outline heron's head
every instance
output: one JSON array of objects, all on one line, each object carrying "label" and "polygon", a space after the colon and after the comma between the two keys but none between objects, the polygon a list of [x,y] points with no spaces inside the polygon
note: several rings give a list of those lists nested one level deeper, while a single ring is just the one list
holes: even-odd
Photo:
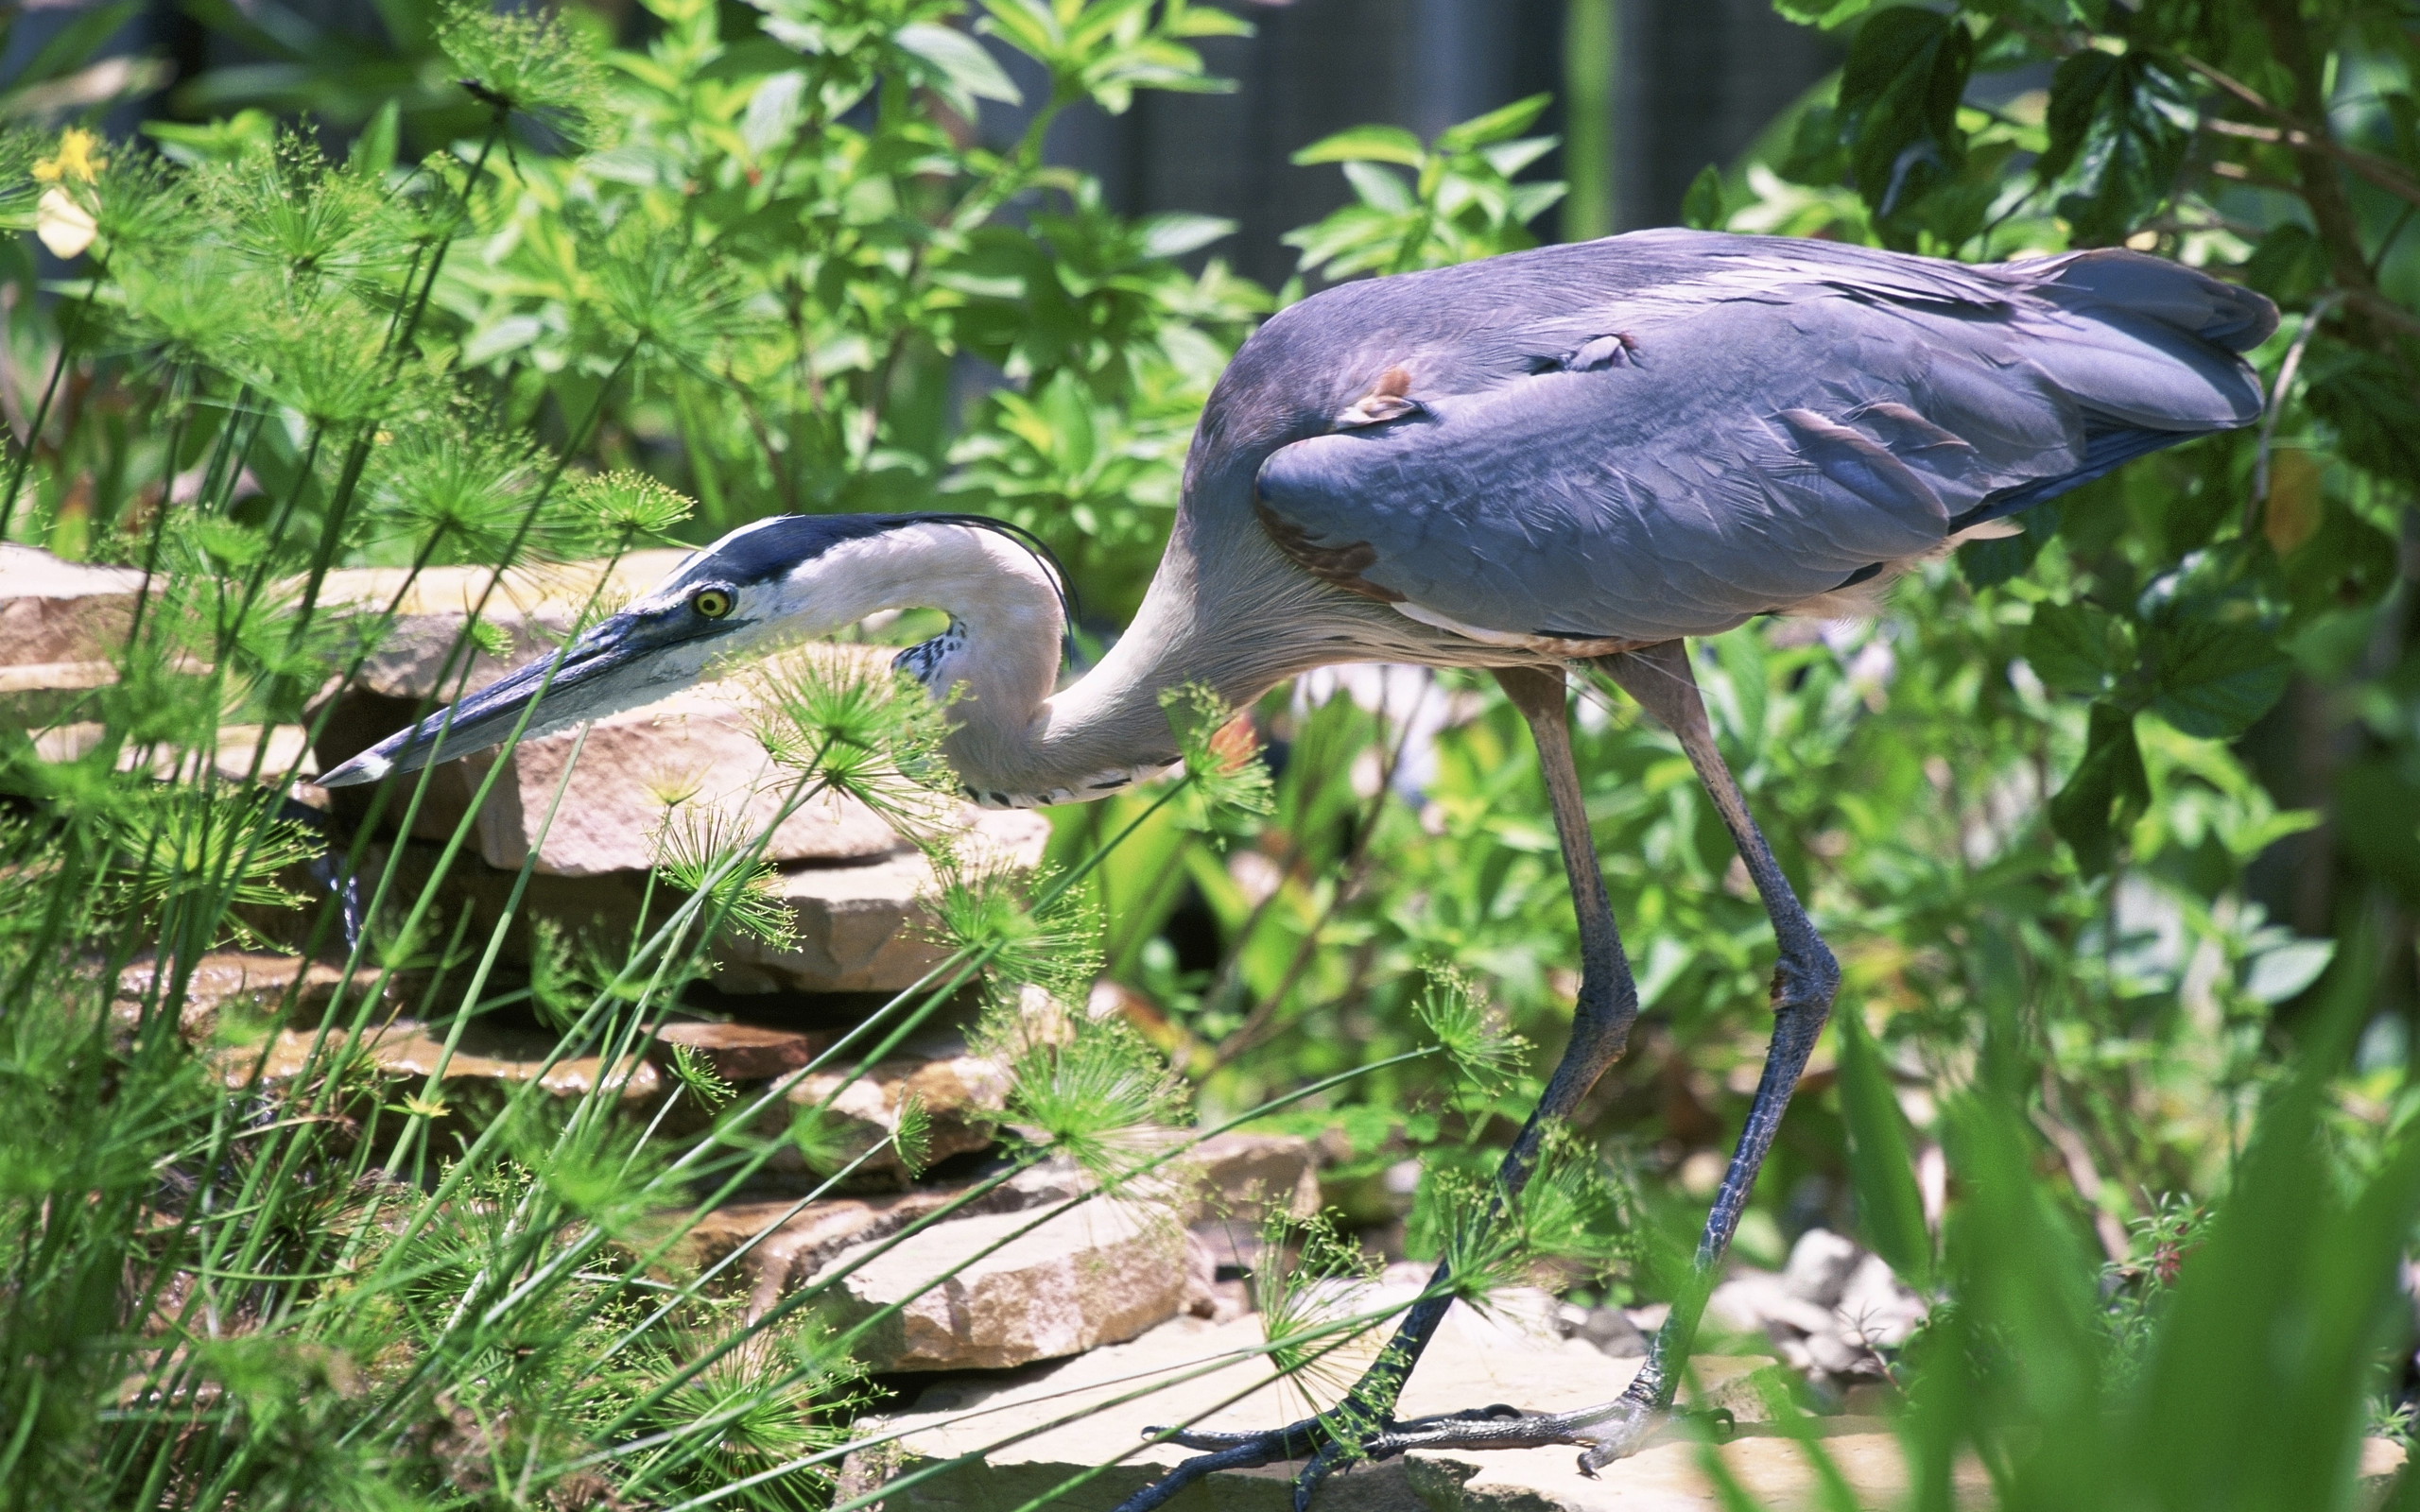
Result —
[{"label": "heron's head", "polygon": [[544,657],[380,743],[319,778],[320,786],[347,787],[485,750],[506,742],[527,711],[523,739],[534,739],[585,721],[651,703],[704,679],[734,660],[783,643],[831,632],[883,609],[923,605],[935,553],[967,526],[1007,529],[977,516],[912,515],[785,516],[747,524],[696,553],[640,599],[585,632],[560,659]]}]

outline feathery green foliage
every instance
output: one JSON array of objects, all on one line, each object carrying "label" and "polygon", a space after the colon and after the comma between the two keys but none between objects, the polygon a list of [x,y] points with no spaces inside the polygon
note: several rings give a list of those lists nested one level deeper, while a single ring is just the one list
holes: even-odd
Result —
[{"label": "feathery green foliage", "polygon": [[780,876],[771,863],[748,857],[756,848],[745,823],[724,810],[683,805],[666,812],[660,842],[662,854],[656,871],[667,885],[703,900],[709,913],[719,918],[724,926],[778,949],[791,942],[796,926],[774,892]]},{"label": "feathery green foliage", "polygon": [[[951,847],[944,712],[869,656],[802,650],[761,669],[757,713],[787,813],[827,793],[855,799],[924,842],[946,883],[943,964],[818,1061],[835,1089],[821,1104],[734,1085],[694,1050],[651,1042],[719,940],[786,940],[761,825],[673,804],[658,875],[627,935],[523,917],[538,847],[485,914],[444,894],[475,819],[457,807],[429,842],[386,839],[374,823],[309,821],[281,800],[296,775],[242,726],[324,725],[433,568],[530,569],[717,530],[780,504],[838,507],[935,495],[952,446],[926,397],[958,352],[1028,352],[1043,374],[1075,373],[1088,416],[1153,427],[1161,447],[1116,475],[1171,499],[1183,431],[1259,294],[1169,266],[1183,235],[1085,209],[1063,223],[1000,218],[1013,198],[1068,181],[1040,161],[1042,130],[1009,156],[954,144],[898,84],[1002,93],[946,4],[792,6],[763,18],[666,0],[650,51],[613,51],[580,14],[389,7],[414,68],[341,160],[260,112],[152,133],[162,151],[78,130],[0,140],[0,215],[79,263],[55,302],[36,301],[22,244],[12,337],[44,355],[0,497],[0,536],[147,575],[114,681],[0,706],[0,868],[19,904],[0,911],[0,1069],[26,1121],[0,1142],[0,1269],[6,1269],[0,1502],[12,1505],[821,1505],[868,1386],[809,1292],[762,1316],[730,1299],[736,1251],[700,1270],[684,1257],[695,1218],[777,1169],[817,1173],[794,1212],[880,1159],[915,1173],[931,1160],[933,1115],[911,1095],[872,1148],[834,1100],[980,975],[998,1005],[1037,985],[1080,1003],[1092,976],[1087,867],[1011,883],[995,859]],[[1121,1025],[1090,1026],[1021,1069],[1021,1108],[1050,1145],[1121,1173],[1184,1153],[1180,1082]],[[1184,39],[1233,27],[1176,8],[1079,7],[1037,34],[1070,102],[1201,81]],[[345,960],[341,988],[196,1016],[191,971],[223,939]],[[554,1036],[532,1074],[483,1090],[447,1076],[493,1023],[525,1014]],[[507,657],[524,644],[486,612],[539,575],[470,573],[474,610],[434,680],[450,697],[475,653]],[[1003,268],[1048,278],[1090,238],[1120,276],[1066,307],[1029,306]],[[423,772],[371,795],[389,823],[435,824],[437,779]],[[401,1013],[425,1037],[406,1077],[372,1050]],[[331,879],[357,879],[365,929],[351,942]],[[1155,550],[1166,508],[1127,533],[1118,561]],[[369,601],[334,572],[389,567]],[[598,593],[576,609],[574,629],[614,607]]]},{"label": "feathery green foliage", "polygon": [[[517,935],[521,900],[476,919],[433,902],[471,821],[396,866],[250,793],[292,775],[218,729],[313,722],[389,636],[389,604],[329,601],[333,570],[522,567],[709,536],[773,509],[981,508],[1036,529],[1110,620],[1131,612],[1169,525],[1192,421],[1228,354],[1276,301],[1197,253],[1230,229],[1205,216],[1125,217],[1041,150],[1058,111],[1209,81],[1189,43],[1236,28],[1226,13],[1162,0],[770,0],[752,8],[652,0],[644,47],[613,49],[582,15],[389,5],[392,57],[211,11],[281,68],[203,76],[208,125],[153,124],[147,146],[46,129],[0,134],[0,225],[44,237],[66,272],[12,248],[13,449],[0,479],[0,538],[151,574],[112,683],[0,702],[0,1073],[14,1116],[1,1138],[0,1500],[31,1504],[819,1505],[870,1386],[804,1291],[753,1316],[682,1247],[693,1216],[793,1160],[831,1184],[929,1158],[930,1115],[910,1098],[879,1143],[781,1090],[736,1094],[695,1056],[648,1048],[717,939],[765,927],[763,831],[705,835],[624,939]],[[2409,929],[2419,888],[2403,539],[2413,477],[2411,40],[2376,9],[1785,6],[1844,35],[1849,67],[1688,199],[1691,221],[1987,258],[2130,240],[2248,281],[2290,311],[2258,365],[2283,400],[2264,430],[2144,459],[1917,575],[1869,627],[1757,623],[1699,651],[1717,737],[1844,964],[1849,1005],[1741,1226],[1738,1252],[1769,1265],[1807,1221],[1853,1228],[1940,1299],[1926,1329],[1876,1361],[1907,1387],[1919,1506],[1947,1506],[1950,1467],[1980,1451],[2004,1505],[2340,1505],[2402,1338],[2393,1276],[2411,1226]],[[767,670],[760,724],[795,802],[849,793],[933,846],[942,965],[813,1067],[845,1084],[984,979],[987,1041],[1011,1064],[1011,1154],[965,1200],[1053,1153],[1147,1196],[1187,1108],[1330,1134],[1332,1224],[1271,1240],[1256,1277],[1274,1363],[1331,1412],[1385,1328],[1357,1236],[1453,1257],[1462,1296],[1552,1271],[1615,1301],[1664,1296],[1703,1211],[1684,1178],[1736,1125],[1766,1026],[1770,935],[1675,747],[1621,706],[1584,693],[1574,743],[1646,1010],[1635,1045],[1499,1224],[1469,1222],[1537,1083],[1512,1043],[1559,1044],[1573,988],[1570,909],[1521,722],[1478,677],[1423,679],[1420,717],[1357,683],[1234,712],[1198,689],[1171,700],[1184,774],[1060,820],[1052,868],[1017,882],[938,834],[946,713],[877,665],[811,653]],[[1422,141],[1364,128],[1306,148],[1305,172],[1341,163],[1356,203],[1293,239],[1314,275],[1424,266],[1524,247],[1551,198],[1526,100]],[[531,1078],[493,1101],[381,1073],[364,1046],[403,1003],[450,1057],[523,1002],[592,1078]],[[199,953],[233,937],[353,957],[336,995],[185,1022]],[[1018,90],[967,26],[1039,66],[1049,94],[1016,140],[989,146],[944,124]],[[313,868],[356,873],[374,901],[355,949]],[[268,112],[308,110],[361,133],[340,163]],[[77,68],[89,26],[0,90],[9,102]],[[479,619],[452,649],[444,687],[511,638]],[[960,405],[949,375],[973,357],[1011,382]],[[612,1072],[646,1057],[670,1073],[647,1107]],[[431,815],[440,794],[415,777],[379,801]],[[1117,985],[1115,1016],[1092,1017],[1097,963]],[[1425,1162],[1409,1211],[1387,1170]],[[1973,85],[2047,65],[2011,97]]]}]

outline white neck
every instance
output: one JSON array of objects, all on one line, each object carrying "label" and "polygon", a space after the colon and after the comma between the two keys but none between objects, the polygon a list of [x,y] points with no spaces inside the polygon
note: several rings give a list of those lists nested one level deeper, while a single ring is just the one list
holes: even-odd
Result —
[{"label": "white neck", "polygon": [[1255,529],[1220,543],[1218,573],[1205,578],[1183,516],[1135,621],[1097,667],[1054,696],[1065,623],[1057,583],[1030,551],[998,531],[939,521],[923,522],[836,546],[802,567],[776,588],[766,627],[827,631],[890,609],[935,608],[952,615],[950,631],[902,655],[900,662],[940,697],[959,690],[948,708],[955,729],[944,748],[971,797],[990,806],[1027,806],[1094,799],[1161,771],[1177,760],[1177,743],[1159,700],[1163,690],[1201,681],[1234,706],[1246,703],[1287,677],[1322,663],[1363,660],[1425,660],[1421,627],[1378,606],[1336,593],[1285,560]]},{"label": "white neck", "polygon": [[939,697],[948,696],[954,730],[944,748],[971,797],[992,806],[1021,806],[1082,798],[1091,785],[1121,786],[1166,765],[1171,754],[1163,721],[1159,743],[1119,760],[1047,748],[1065,624],[1058,585],[1035,554],[999,531],[943,522],[924,522],[837,546],[803,566],[774,589],[774,601],[756,615],[765,627],[752,641],[805,627],[811,631],[838,627],[886,610],[938,608],[952,616],[949,631],[903,654],[898,661]]}]

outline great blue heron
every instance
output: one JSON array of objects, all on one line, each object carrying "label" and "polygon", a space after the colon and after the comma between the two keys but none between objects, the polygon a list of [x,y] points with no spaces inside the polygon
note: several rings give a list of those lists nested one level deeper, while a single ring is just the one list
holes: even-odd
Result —
[{"label": "great blue heron", "polygon": [[[1718,1267],[1835,993],[1839,969],[1773,859],[1714,742],[1683,644],[1771,612],[1851,613],[1892,577],[1977,530],[2191,435],[2250,423],[2264,397],[2242,353],[2275,328],[2270,301],[2184,266],[2114,249],[1980,267],[1822,242],[1657,231],[1334,287],[1282,311],[1247,342],[1214,389],[1191,446],[1170,543],[1133,624],[1095,668],[1061,691],[1062,587],[1044,558],[1006,530],[966,516],[781,517],[735,529],[571,647],[531,728],[536,734],[662,697],[735,651],[911,606],[947,610],[949,630],[899,659],[936,692],[963,684],[946,750],[974,798],[999,806],[1084,800],[1122,787],[1177,758],[1160,693],[1200,681],[1240,707],[1287,678],[1327,663],[1375,661],[1488,668],[1533,731],[1578,918],[1582,971],[1567,1048],[1499,1171],[1499,1193],[1519,1193],[1550,1123],[1566,1117],[1624,1046],[1638,1003],[1600,874],[1568,740],[1564,679],[1571,662],[1594,662],[1674,733],[1730,831],[1777,935],[1773,1037],[1761,1079],[1696,1252],[1701,1279]],[[1414,1305],[1344,1411],[1259,1434],[1180,1433],[1176,1441],[1202,1451],[1128,1502],[1138,1512],[1212,1470],[1305,1457],[1297,1503],[1345,1453],[1580,1443],[1587,1472],[1634,1449],[1672,1399],[1704,1293],[1700,1284],[1676,1304],[1629,1390],[1601,1408],[1549,1416],[1497,1409],[1409,1422],[1392,1417],[1402,1384],[1446,1310],[1443,1296]],[[441,742],[436,715],[320,779],[342,786],[486,747],[503,740],[545,675],[536,666],[461,701]],[[1337,1443],[1342,1422],[1368,1425],[1359,1445]]]}]

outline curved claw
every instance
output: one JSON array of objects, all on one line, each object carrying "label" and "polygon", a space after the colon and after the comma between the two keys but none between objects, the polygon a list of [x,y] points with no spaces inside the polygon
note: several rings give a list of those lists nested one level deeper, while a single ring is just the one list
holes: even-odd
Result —
[{"label": "curved claw", "polygon": [[1320,1484],[1354,1451],[1339,1442],[1332,1441],[1312,1456],[1296,1477],[1293,1484],[1293,1512],[1308,1512],[1311,1499]]},{"label": "curved claw", "polygon": [[1668,1413],[1651,1402],[1626,1395],[1612,1404],[1612,1410],[1595,1424],[1586,1438],[1587,1446],[1577,1458],[1580,1474],[1594,1480],[1599,1468],[1635,1452]]},{"label": "curved claw", "polygon": [[1141,1435],[1148,1440],[1168,1442],[1184,1448],[1207,1451],[1219,1451],[1253,1443],[1273,1435],[1274,1431],[1253,1433],[1223,1431],[1197,1431],[1175,1425],[1150,1425],[1141,1430]]},{"label": "curved claw", "polygon": [[1520,1419],[1530,1415],[1522,1409],[1501,1402],[1484,1406],[1389,1424],[1385,1432],[1389,1434],[1410,1434],[1449,1423]]},{"label": "curved claw", "polygon": [[1265,1446],[1269,1458],[1291,1458],[1311,1452],[1329,1436],[1322,1420],[1313,1417],[1275,1429],[1253,1431],[1203,1431],[1174,1425],[1146,1426],[1141,1436],[1191,1449],[1220,1452],[1250,1446]]}]

